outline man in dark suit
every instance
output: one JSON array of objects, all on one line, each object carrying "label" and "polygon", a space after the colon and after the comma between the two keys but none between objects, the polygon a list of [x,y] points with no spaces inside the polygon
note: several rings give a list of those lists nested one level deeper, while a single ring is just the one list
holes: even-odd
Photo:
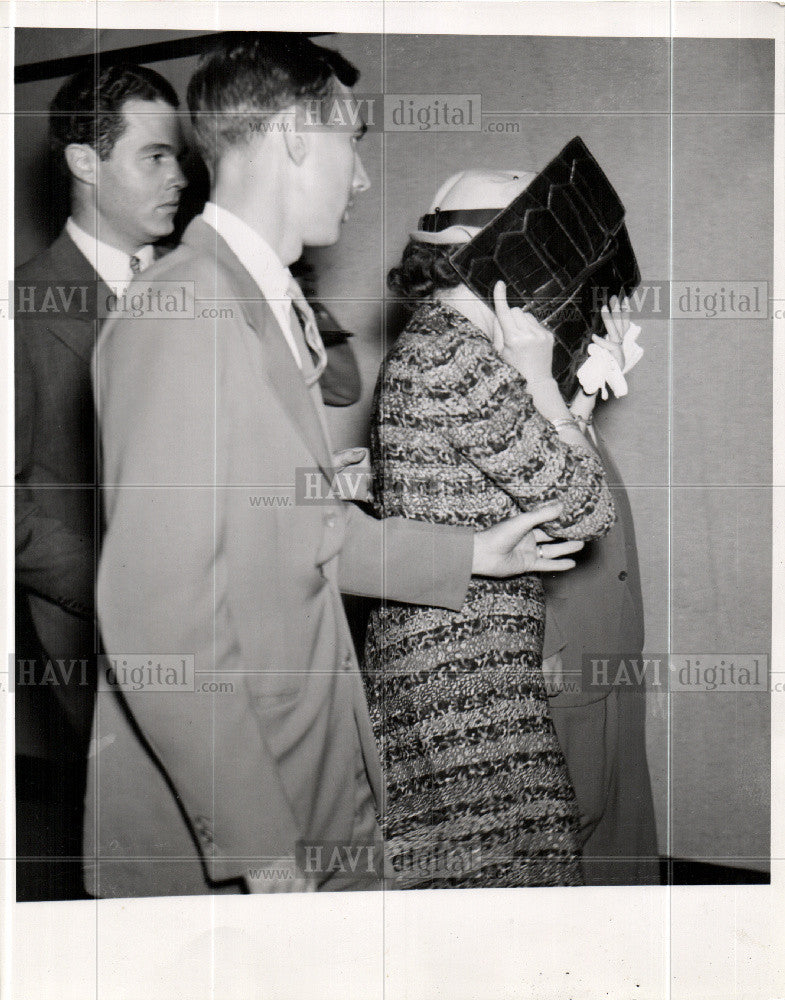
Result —
[{"label": "man in dark suit", "polygon": [[[107,527],[97,584],[97,608],[109,664],[99,683],[85,825],[88,886],[101,897],[373,887],[379,878],[366,849],[377,846],[381,771],[341,591],[460,609],[472,572],[495,577],[560,567],[546,556],[572,551],[569,543],[537,549],[532,528],[555,514],[553,507],[512,519],[483,532],[400,519],[376,520],[351,503],[327,500],[336,471],[319,383],[326,356],[312,315],[288,269],[304,247],[335,244],[352,198],[370,185],[356,148],[362,130],[331,127],[311,131],[288,127],[302,102],[327,98],[349,102],[358,71],[342,57],[301,37],[244,33],[224,39],[193,77],[188,96],[197,141],[211,172],[212,190],[204,212],[189,225],[179,247],[153,268],[145,281],[182,283],[188,290],[183,314],[112,319],[102,330],[92,366],[101,433]],[[175,685],[146,691],[149,668],[173,666]],[[337,866],[294,867],[299,843],[310,860],[337,853]]]},{"label": "man in dark suit", "polygon": [[[96,72],[92,67],[65,82],[50,107],[50,140],[60,165],[70,176],[71,215],[56,242],[18,269],[15,282],[17,675],[16,688],[18,898],[23,899],[83,896],[80,861],[82,813],[86,763],[94,703],[95,657],[101,647],[94,616],[94,584],[101,523],[94,416],[89,367],[97,333],[115,294],[121,294],[131,279],[157,257],[156,242],[170,235],[185,180],[178,163],[181,147],[176,95],[166,80],[153,71],[139,66],[115,65]],[[53,859],[46,862],[23,861],[34,856]]]},{"label": "man in dark suit", "polygon": [[[596,448],[605,469],[619,520],[607,535],[590,543],[576,558],[576,567],[571,573],[545,576],[547,607],[542,667],[552,686],[551,712],[580,808],[582,863],[587,885],[658,884],[659,874],[655,820],[645,742],[645,679],[632,668],[621,670],[621,663],[634,662],[640,672],[644,639],[644,613],[633,518],[629,499],[617,468],[592,423],[598,392],[589,395],[579,386],[570,409]],[[621,370],[625,360],[622,344],[629,325],[629,306],[613,297],[603,312],[607,335],[603,343]],[[594,685],[590,667],[592,659],[608,660],[610,678],[631,678],[631,684]]]},{"label": "man in dark suit", "polygon": [[[544,652],[546,661],[557,658],[564,683],[550,698],[550,708],[581,811],[582,863],[587,885],[659,884],[659,871],[654,813],[645,742],[645,685],[632,679],[629,686],[593,687],[586,664],[593,658],[607,658],[610,664],[633,661],[641,665],[643,644],[643,611],[635,537],[629,500],[616,468],[599,437],[596,446],[605,467],[619,520],[605,538],[590,543],[576,558],[576,568],[569,573],[546,578],[547,613]],[[610,667],[609,675],[615,677],[617,667]]]}]

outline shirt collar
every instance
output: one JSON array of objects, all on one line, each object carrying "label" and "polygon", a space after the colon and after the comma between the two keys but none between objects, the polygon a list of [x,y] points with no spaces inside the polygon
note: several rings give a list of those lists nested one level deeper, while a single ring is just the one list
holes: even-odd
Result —
[{"label": "shirt collar", "polygon": [[[103,281],[110,287],[114,289],[119,286],[124,289],[130,281],[130,255],[125,252],[98,239],[84,230],[70,216],[65,224],[67,233]],[[143,271],[152,263],[154,256],[154,245],[149,244],[135,251]]]},{"label": "shirt collar", "polygon": [[283,303],[287,312],[290,305],[289,288],[293,278],[288,268],[284,266],[275,252],[259,233],[233,213],[209,200],[205,205],[202,216],[221,236],[261,290],[264,296],[273,307],[279,303]]},{"label": "shirt collar", "polygon": [[248,272],[269,305],[298,367],[302,368],[302,359],[292,331],[291,320],[292,299],[290,290],[294,281],[290,271],[284,266],[275,252],[260,234],[233,213],[209,200],[205,205],[202,217],[224,240],[243,266]]}]

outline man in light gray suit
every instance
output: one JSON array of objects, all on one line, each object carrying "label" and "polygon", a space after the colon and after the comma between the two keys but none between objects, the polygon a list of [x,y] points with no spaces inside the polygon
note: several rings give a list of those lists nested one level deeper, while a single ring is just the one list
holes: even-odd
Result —
[{"label": "man in light gray suit", "polygon": [[[306,246],[336,243],[352,197],[370,186],[356,148],[361,134],[333,128],[312,131],[287,128],[301,102],[330,96],[348,100],[358,72],[343,57],[302,37],[245,33],[225,38],[192,78],[188,96],[195,136],[211,173],[211,199],[185,232],[181,245],[129,289],[131,293],[168,282],[186,290],[183,314],[111,319],[102,331],[92,366],[104,459],[106,535],[99,571],[97,605],[105,648],[113,667],[102,679],[94,726],[95,747],[87,799],[87,886],[99,897],[378,886],[378,852],[357,872],[294,867],[299,844],[374,848],[378,838],[375,815],[381,792],[380,767],[340,591],[460,609],[471,573],[502,576],[573,565],[559,557],[576,549],[574,542],[538,547],[534,526],[554,516],[553,506],[481,532],[402,520],[376,521],[352,503],[306,504],[294,489],[301,469],[328,490],[336,472],[318,382],[325,356],[311,315],[287,269]],[[153,664],[195,658],[193,690],[142,690],[121,669],[131,654]]]}]

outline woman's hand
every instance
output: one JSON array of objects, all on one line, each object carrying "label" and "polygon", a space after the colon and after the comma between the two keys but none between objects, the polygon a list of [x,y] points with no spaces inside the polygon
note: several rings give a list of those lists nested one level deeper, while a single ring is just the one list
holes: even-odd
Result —
[{"label": "woman's hand", "polygon": [[504,359],[511,365],[529,382],[539,382],[552,379],[552,361],[554,342],[553,334],[533,316],[518,307],[512,308],[508,306],[505,282],[499,281],[494,288],[494,301],[496,316],[493,345]]},{"label": "woman's hand", "polygon": [[595,343],[609,351],[619,365],[620,370],[624,369],[625,360],[622,346],[624,338],[630,326],[630,306],[627,297],[620,301],[616,295],[610,299],[609,305],[604,305],[601,310],[601,315],[606,331],[605,337],[594,334],[592,338]]}]

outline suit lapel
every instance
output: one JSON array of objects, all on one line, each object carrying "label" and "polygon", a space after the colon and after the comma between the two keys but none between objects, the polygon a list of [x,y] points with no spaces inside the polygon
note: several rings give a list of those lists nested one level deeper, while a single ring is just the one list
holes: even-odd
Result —
[{"label": "suit lapel", "polygon": [[[51,284],[63,286],[67,294],[75,287],[78,293],[72,301],[77,311],[69,311],[68,316],[60,316],[49,325],[50,332],[89,365],[97,336],[103,317],[99,316],[98,304],[106,302],[111,293],[109,287],[99,278],[91,265],[64,229],[50,249],[52,265]],[[85,309],[80,308],[83,303],[79,291],[82,287],[87,289],[84,298]]]},{"label": "suit lapel", "polygon": [[279,401],[328,480],[332,481],[334,472],[331,455],[314,401],[280,329],[276,318],[253,278],[225,242],[210,225],[198,217],[191,222],[183,236],[183,241],[224,268],[231,277],[231,288],[222,290],[221,295],[239,302],[246,321],[262,342],[269,365],[269,382]]}]

